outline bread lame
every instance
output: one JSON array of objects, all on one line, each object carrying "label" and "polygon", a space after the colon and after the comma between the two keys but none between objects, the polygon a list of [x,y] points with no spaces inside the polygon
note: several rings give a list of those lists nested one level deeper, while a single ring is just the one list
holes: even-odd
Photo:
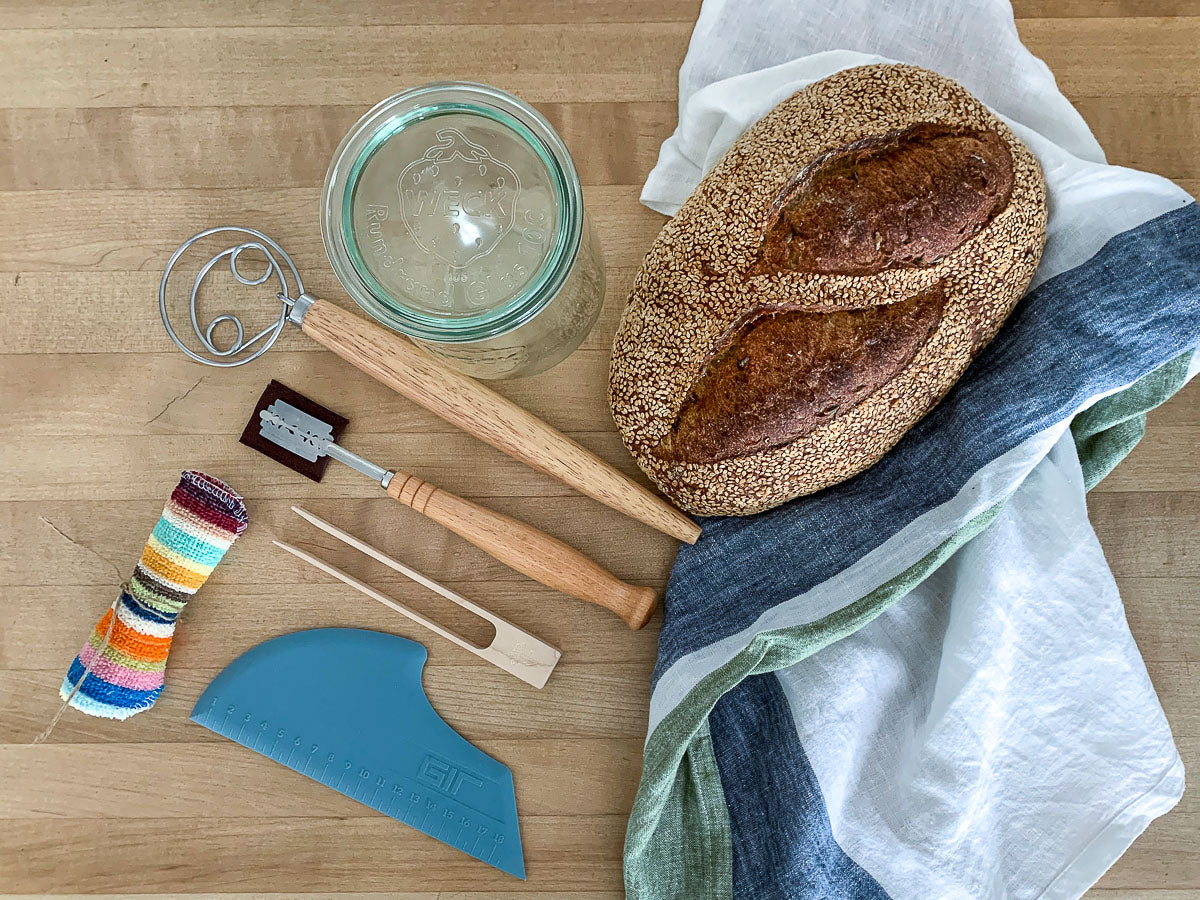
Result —
[{"label": "bread lame", "polygon": [[253,441],[244,434],[242,442],[261,450],[264,445],[284,452],[266,452],[270,457],[319,482],[324,468],[313,469],[313,464],[332,458],[379,482],[388,495],[456,533],[506,565],[556,590],[612,610],[635,631],[645,625],[657,604],[657,594],[651,588],[627,584],[577,550],[525,523],[458,497],[406,472],[389,470],[341,446],[332,439],[333,426],[323,418],[324,408],[301,397],[309,411],[278,397],[283,386],[272,381],[257,406],[258,425],[252,420],[246,429]]}]

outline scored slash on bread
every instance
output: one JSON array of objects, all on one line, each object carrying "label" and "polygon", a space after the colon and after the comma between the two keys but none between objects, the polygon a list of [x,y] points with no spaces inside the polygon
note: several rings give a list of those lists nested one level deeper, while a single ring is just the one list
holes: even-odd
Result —
[{"label": "scored slash on bread", "polygon": [[842,481],[875,463],[941,399],[999,328],[1030,282],[1044,246],[1047,213],[1044,182],[1037,160],[1012,132],[961,86],[933,72],[890,63],[845,70],[803,89],[773,109],[737,141],[660,233],[637,277],[614,342],[609,391],[614,420],[639,465],[678,505],[696,514],[750,514]]},{"label": "scored slash on bread", "polygon": [[[705,374],[694,384],[675,424],[654,450],[662,460],[709,463],[775,447],[814,431],[881,387],[911,361],[941,318],[946,297],[940,282],[928,290],[901,301],[845,311],[790,310],[758,313],[737,329],[729,343],[707,364]],[[802,365],[778,366],[770,351],[777,346],[787,347],[788,359],[803,361]]]}]

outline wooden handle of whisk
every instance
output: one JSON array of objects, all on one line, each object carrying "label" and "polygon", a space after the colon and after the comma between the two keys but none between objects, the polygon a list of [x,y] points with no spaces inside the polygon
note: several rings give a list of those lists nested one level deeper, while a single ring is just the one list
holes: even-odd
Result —
[{"label": "wooden handle of whisk", "polygon": [[304,314],[300,324],[304,332],[351,364],[458,427],[531,466],[626,515],[687,543],[695,543],[701,530],[688,516],[524,409],[471,378],[447,367],[405,338],[329,302],[316,299]]},{"label": "wooden handle of whisk", "polygon": [[657,604],[657,594],[653,589],[624,582],[574,548],[521,521],[475,504],[403,472],[396,472],[386,490],[389,495],[453,531],[510,567],[550,587],[572,596],[607,608],[619,615],[631,629],[637,630],[644,626]]}]

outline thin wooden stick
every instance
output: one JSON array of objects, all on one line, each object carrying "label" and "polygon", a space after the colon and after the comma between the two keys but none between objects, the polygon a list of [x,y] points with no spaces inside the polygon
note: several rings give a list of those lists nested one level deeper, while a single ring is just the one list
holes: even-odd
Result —
[{"label": "thin wooden stick", "polygon": [[293,506],[292,510],[318,528],[491,623],[495,629],[495,636],[487,647],[480,647],[342,570],[296,547],[277,540],[273,541],[275,545],[443,637],[460,647],[504,670],[539,689],[544,686],[561,656],[561,651],[472,601],[383,553],[374,547],[298,506]]},{"label": "thin wooden stick", "polygon": [[316,527],[322,530],[344,543],[358,550],[449,600],[489,621],[493,624],[501,620],[489,611],[454,591],[383,553],[372,546],[304,509],[294,504],[290,509]]}]

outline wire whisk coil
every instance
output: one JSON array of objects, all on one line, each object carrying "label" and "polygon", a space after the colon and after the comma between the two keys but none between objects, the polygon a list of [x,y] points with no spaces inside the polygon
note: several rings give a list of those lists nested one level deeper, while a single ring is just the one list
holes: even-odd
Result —
[{"label": "wire whisk coil", "polygon": [[[292,260],[279,244],[258,230],[236,226],[218,226],[199,232],[182,243],[167,262],[159,288],[159,305],[163,324],[172,341],[189,357],[201,363],[216,367],[234,367],[251,362],[270,349],[282,331],[293,306],[304,293],[302,281]],[[266,284],[274,277],[279,287],[275,295],[282,307],[276,321],[247,340],[242,322],[236,314],[221,313],[202,326],[197,307],[201,287],[205,279],[223,260],[227,260],[231,274],[242,285],[254,287]],[[196,338],[207,354],[194,351],[180,337],[171,325],[167,305],[168,281],[177,263],[192,246],[212,234],[236,234],[249,238],[226,248],[208,259],[197,272],[189,294],[188,305],[191,326]],[[239,268],[239,262],[247,251],[253,251],[266,262],[266,269],[259,275],[250,275]],[[216,342],[215,330],[222,325],[231,325],[236,333],[231,343],[222,349]],[[288,273],[293,281],[289,285]]]}]

